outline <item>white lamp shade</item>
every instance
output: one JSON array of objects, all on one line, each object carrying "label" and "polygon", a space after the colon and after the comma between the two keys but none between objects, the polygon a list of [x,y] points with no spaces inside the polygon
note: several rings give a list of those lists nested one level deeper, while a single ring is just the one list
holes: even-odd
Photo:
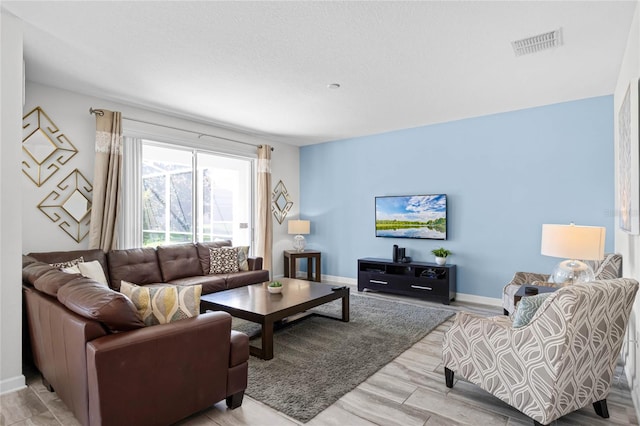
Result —
[{"label": "white lamp shade", "polygon": [[288,220],[288,234],[301,235],[305,235],[310,233],[310,221],[306,220]]},{"label": "white lamp shade", "polygon": [[606,228],[602,227],[568,225],[548,224],[542,224],[542,233],[541,254],[543,255],[568,259],[593,260],[599,260],[604,258],[604,249]]}]

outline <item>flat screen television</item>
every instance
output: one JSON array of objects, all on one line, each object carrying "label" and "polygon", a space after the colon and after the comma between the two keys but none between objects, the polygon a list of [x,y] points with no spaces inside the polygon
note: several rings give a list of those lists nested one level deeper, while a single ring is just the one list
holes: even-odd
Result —
[{"label": "flat screen television", "polygon": [[447,240],[447,194],[436,194],[434,195],[392,196],[381,196],[375,197],[375,213],[376,237],[426,239]]}]

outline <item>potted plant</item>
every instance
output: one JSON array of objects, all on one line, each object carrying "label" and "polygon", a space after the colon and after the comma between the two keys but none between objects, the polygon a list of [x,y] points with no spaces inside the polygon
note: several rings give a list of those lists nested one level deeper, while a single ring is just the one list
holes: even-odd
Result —
[{"label": "potted plant", "polygon": [[435,256],[435,260],[438,265],[444,265],[446,262],[446,258],[453,253],[451,251],[441,247],[440,248],[434,249],[430,252]]}]

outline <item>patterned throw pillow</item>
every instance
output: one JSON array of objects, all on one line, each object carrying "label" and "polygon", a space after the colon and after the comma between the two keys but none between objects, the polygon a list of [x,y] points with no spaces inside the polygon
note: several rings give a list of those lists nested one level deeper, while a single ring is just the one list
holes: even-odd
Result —
[{"label": "patterned throw pillow", "polygon": [[84,259],[81,255],[80,257],[75,259],[63,262],[53,263],[50,264],[52,267],[60,269],[72,267],[84,262]]},{"label": "patterned throw pillow", "polygon": [[200,298],[202,290],[202,285],[184,286],[169,285],[155,286],[139,286],[122,280],[120,292],[131,299],[146,326],[169,323],[175,321],[196,316],[199,314],[200,304]]},{"label": "patterned throw pillow", "polygon": [[249,246],[239,246],[238,248],[237,246],[238,252],[238,260],[239,270],[242,271],[249,271],[248,258]]},{"label": "patterned throw pillow", "polygon": [[534,296],[526,296],[521,299],[517,305],[513,318],[513,328],[519,328],[528,325],[535,314],[540,307],[553,293],[542,293]]},{"label": "patterned throw pillow", "polygon": [[210,248],[210,274],[234,273],[239,271],[238,256],[238,248],[232,247],[223,247],[219,248]]}]

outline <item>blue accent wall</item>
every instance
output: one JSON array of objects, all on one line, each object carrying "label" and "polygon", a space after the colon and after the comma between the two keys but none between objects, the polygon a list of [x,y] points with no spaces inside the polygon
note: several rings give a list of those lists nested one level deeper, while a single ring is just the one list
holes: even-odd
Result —
[{"label": "blue accent wall", "polygon": [[[606,96],[558,104],[302,147],[300,151],[300,217],[311,221],[311,234],[307,236],[307,248],[322,250],[322,274],[357,278],[357,258],[370,257],[391,258],[394,243],[405,248],[413,260],[432,262],[431,250],[441,246],[454,252],[448,262],[458,265],[458,292],[500,299],[503,287],[516,271],[549,272],[560,259],[540,255],[541,224],[551,223],[606,226],[606,251],[613,250],[614,173],[613,96]],[[385,195],[415,195],[445,193],[448,197],[448,237],[447,241],[375,238],[374,197]]]}]

